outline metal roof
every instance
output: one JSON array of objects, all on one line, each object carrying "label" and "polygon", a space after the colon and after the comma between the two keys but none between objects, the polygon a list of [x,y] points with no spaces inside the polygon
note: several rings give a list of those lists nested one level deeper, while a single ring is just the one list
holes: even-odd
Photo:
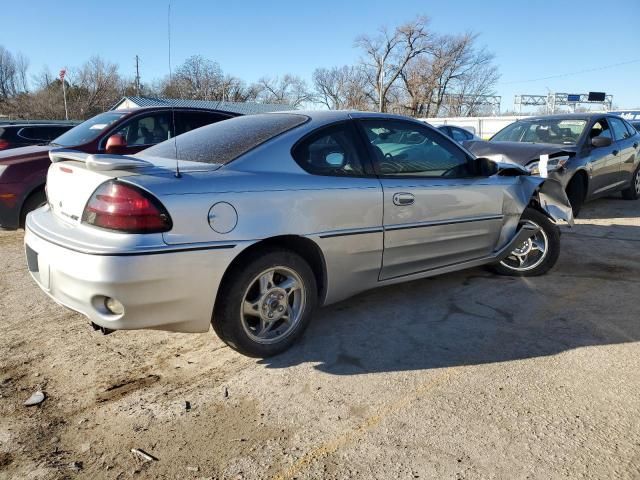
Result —
[{"label": "metal roof", "polygon": [[173,106],[178,107],[202,108],[219,110],[246,115],[279,111],[287,111],[292,110],[292,106],[284,104],[268,104],[248,102],[210,101],[202,100],[177,99],[169,98],[161,98],[138,96],[125,96],[111,109],[116,110],[121,104],[127,101],[141,107]]}]

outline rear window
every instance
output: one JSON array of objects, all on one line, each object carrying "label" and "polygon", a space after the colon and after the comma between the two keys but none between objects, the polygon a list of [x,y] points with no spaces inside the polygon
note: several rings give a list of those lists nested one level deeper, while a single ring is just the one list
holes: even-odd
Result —
[{"label": "rear window", "polygon": [[308,117],[297,114],[259,114],[234,118],[213,124],[188,132],[144,150],[138,155],[143,157],[151,156],[184,160],[205,163],[226,164],[254,148],[277,136],[306,122]]},{"label": "rear window", "polygon": [[46,138],[43,127],[26,127],[21,129],[17,134],[24,139],[28,140],[37,141],[44,141]]}]

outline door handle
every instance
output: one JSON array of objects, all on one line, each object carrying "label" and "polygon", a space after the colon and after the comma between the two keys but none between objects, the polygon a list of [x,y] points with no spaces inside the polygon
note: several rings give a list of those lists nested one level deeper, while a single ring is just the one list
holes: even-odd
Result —
[{"label": "door handle", "polygon": [[638,144],[637,142],[633,144],[633,148],[636,149],[638,148]]},{"label": "door handle", "polygon": [[613,150],[612,153],[614,156],[617,156],[619,152],[618,150]]},{"label": "door handle", "polygon": [[398,206],[405,206],[414,204],[415,200],[415,199],[414,195],[410,193],[406,193],[402,192],[403,193],[397,193],[393,195],[393,203]]}]

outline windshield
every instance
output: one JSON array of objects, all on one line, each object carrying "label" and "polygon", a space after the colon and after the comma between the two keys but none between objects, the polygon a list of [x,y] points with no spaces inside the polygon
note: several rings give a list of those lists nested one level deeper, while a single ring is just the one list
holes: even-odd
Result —
[{"label": "windshield", "polygon": [[64,146],[69,147],[83,144],[93,140],[99,136],[104,131],[121,118],[127,114],[119,112],[105,112],[94,117],[80,124],[61,135],[52,141],[52,145]]},{"label": "windshield", "polygon": [[206,163],[225,164],[274,137],[306,122],[308,117],[298,114],[258,114],[233,118],[196,129],[160,143],[145,150],[138,155],[142,157],[152,156],[175,159],[177,154],[177,158],[181,160]]},{"label": "windshield", "polygon": [[577,143],[586,125],[586,120],[574,119],[541,119],[530,121],[518,121],[506,127],[492,137],[490,141],[500,141],[523,142],[569,145],[573,145]]}]

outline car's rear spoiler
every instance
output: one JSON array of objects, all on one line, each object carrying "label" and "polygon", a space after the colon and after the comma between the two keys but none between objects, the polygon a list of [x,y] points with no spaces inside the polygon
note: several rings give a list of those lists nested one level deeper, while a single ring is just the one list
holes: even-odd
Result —
[{"label": "car's rear spoiler", "polygon": [[125,170],[152,166],[153,164],[145,160],[134,157],[121,155],[101,154],[91,154],[71,149],[53,149],[49,151],[49,156],[53,164],[62,161],[75,161],[84,163],[88,169],[98,171]]}]

